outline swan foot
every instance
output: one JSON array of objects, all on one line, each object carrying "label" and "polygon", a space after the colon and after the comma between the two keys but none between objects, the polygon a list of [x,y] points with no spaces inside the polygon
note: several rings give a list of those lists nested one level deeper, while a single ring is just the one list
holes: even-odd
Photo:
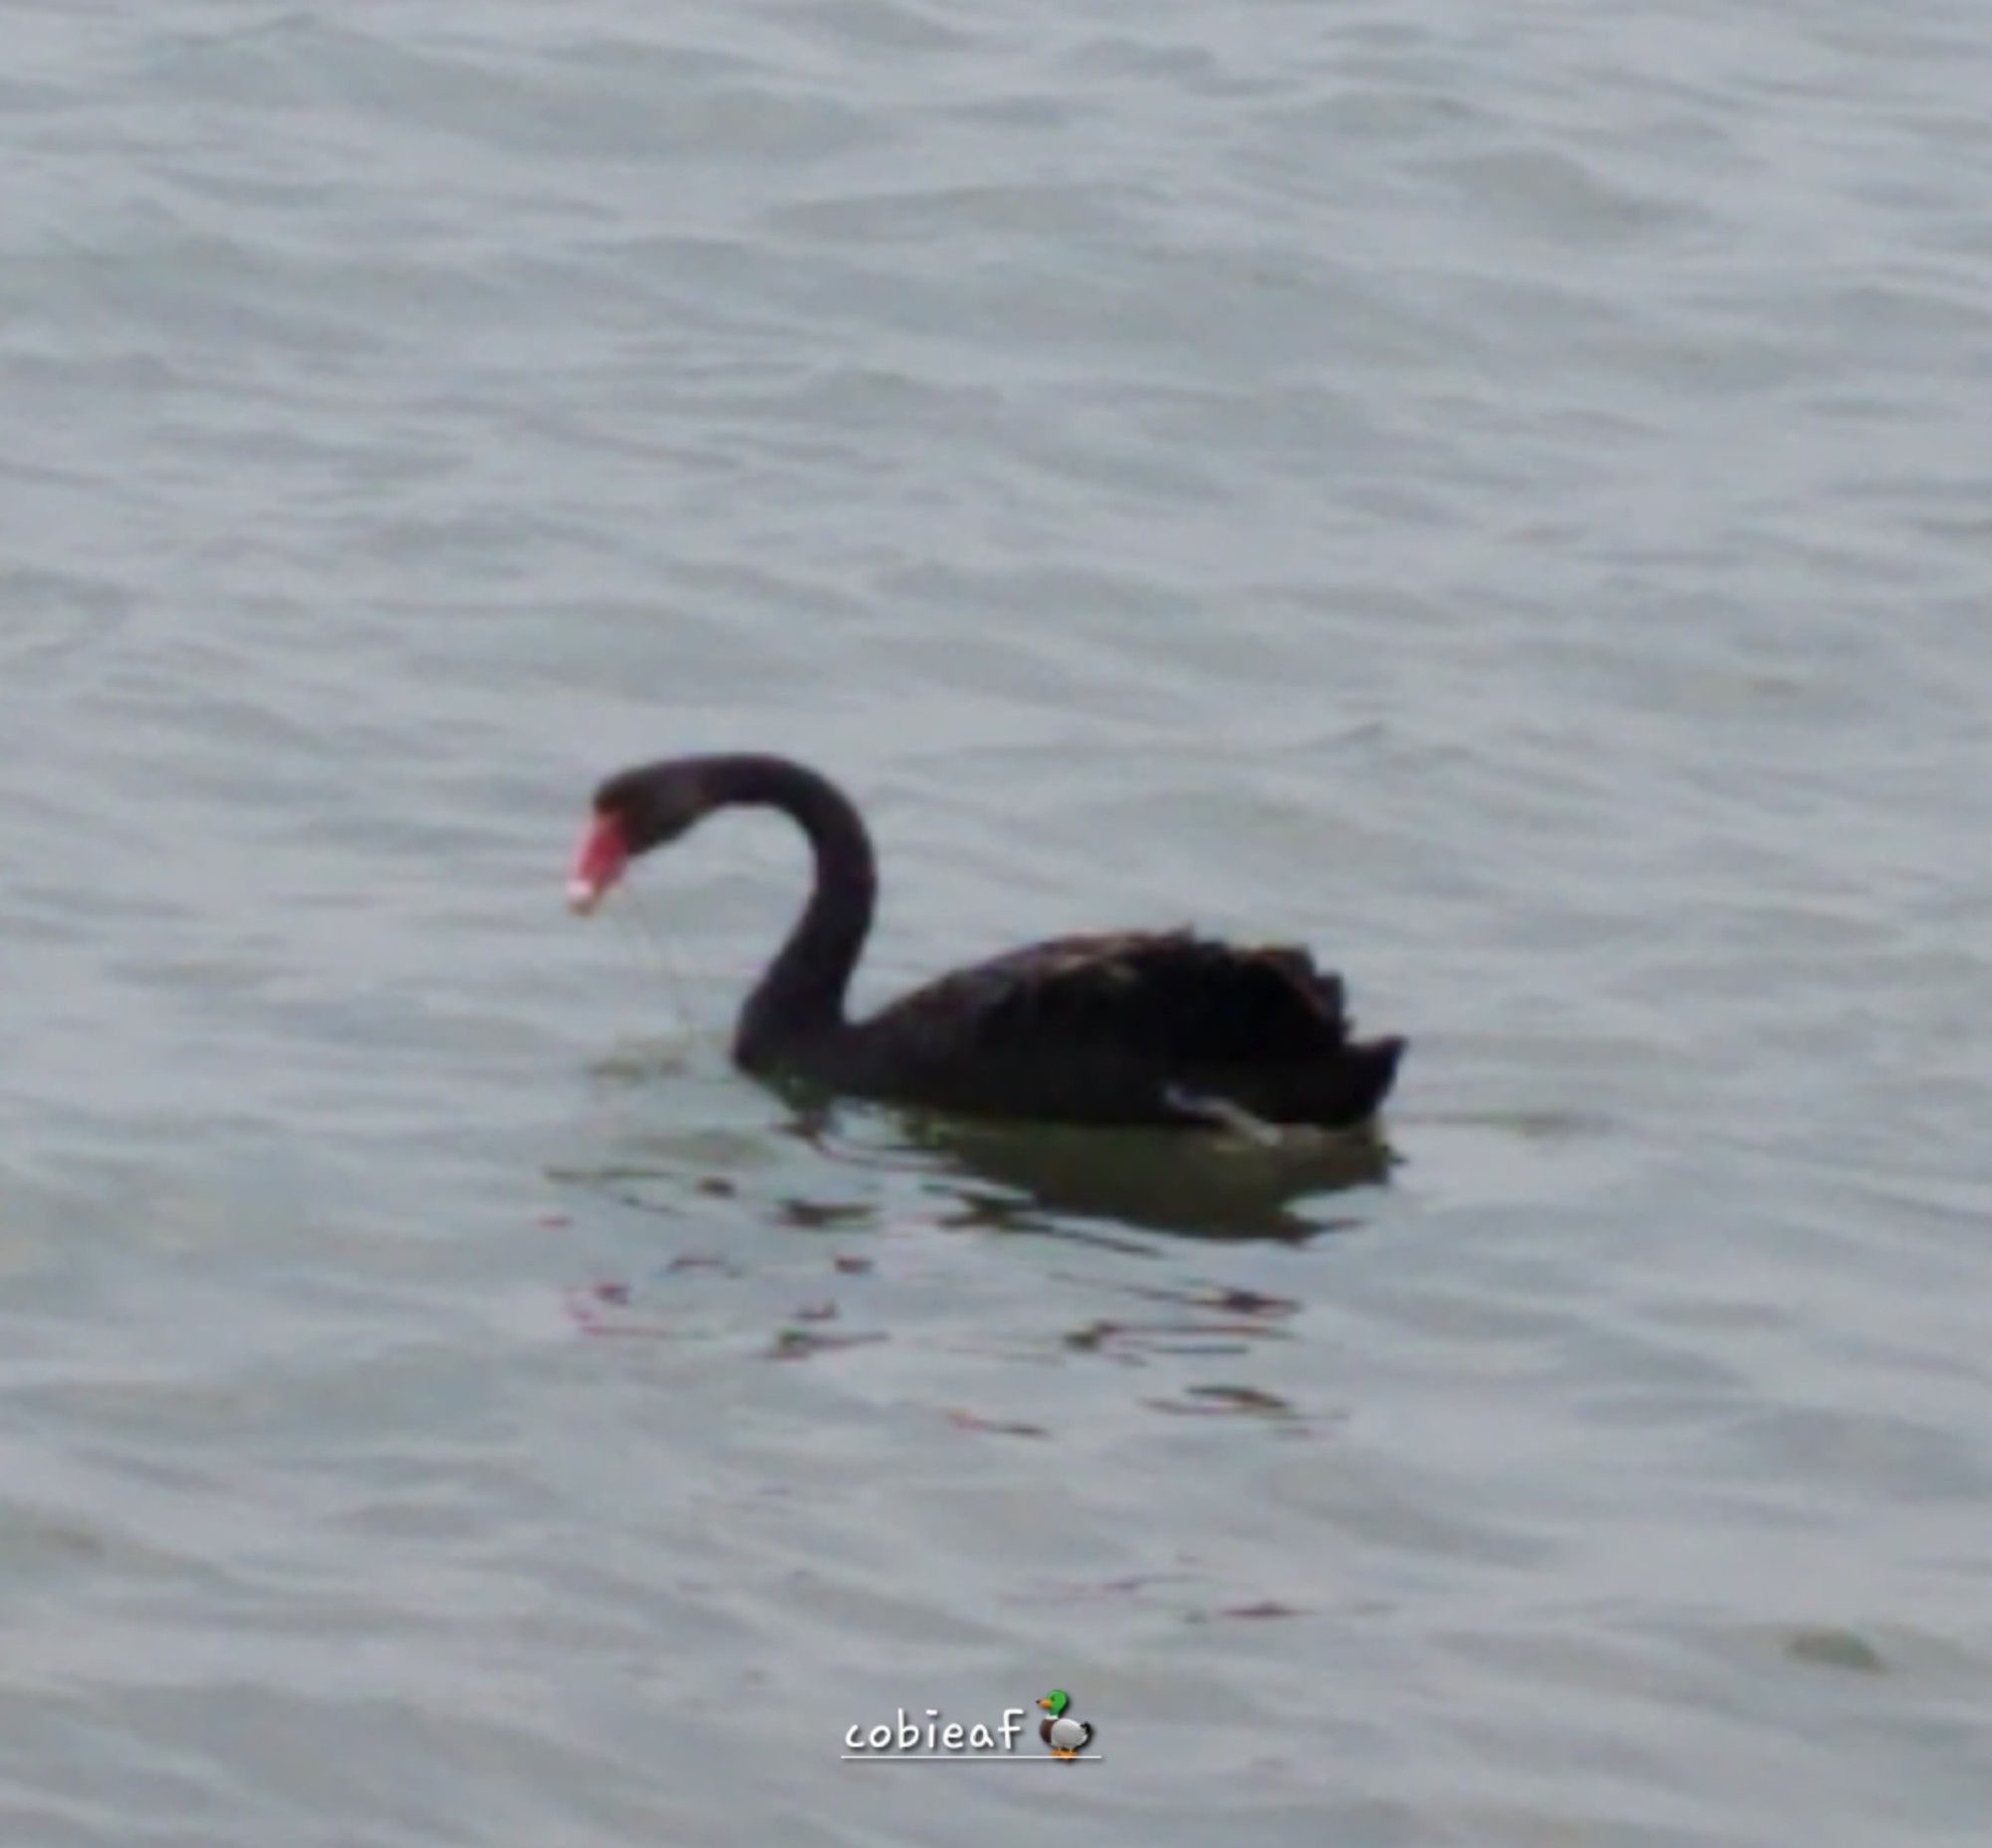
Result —
[{"label": "swan foot", "polygon": [[1184,1087],[1171,1085],[1163,1091],[1163,1101],[1172,1109],[1217,1128],[1229,1131],[1261,1147],[1279,1146],[1284,1139],[1280,1128],[1230,1100],[1215,1096],[1193,1092]]}]

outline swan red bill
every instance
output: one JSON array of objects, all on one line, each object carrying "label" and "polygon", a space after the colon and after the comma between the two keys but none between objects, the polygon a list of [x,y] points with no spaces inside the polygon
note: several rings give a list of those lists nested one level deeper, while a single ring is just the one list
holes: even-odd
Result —
[{"label": "swan red bill", "polygon": [[567,899],[570,909],[582,916],[590,914],[622,875],[630,855],[621,821],[613,815],[596,816],[579,849],[567,887]]}]

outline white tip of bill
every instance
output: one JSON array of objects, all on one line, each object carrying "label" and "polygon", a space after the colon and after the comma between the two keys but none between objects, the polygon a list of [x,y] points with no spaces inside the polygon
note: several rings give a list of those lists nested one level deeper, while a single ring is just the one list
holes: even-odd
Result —
[{"label": "white tip of bill", "polygon": [[578,878],[568,881],[566,888],[566,903],[571,912],[577,916],[586,917],[594,911],[605,895],[605,889],[583,879]]}]

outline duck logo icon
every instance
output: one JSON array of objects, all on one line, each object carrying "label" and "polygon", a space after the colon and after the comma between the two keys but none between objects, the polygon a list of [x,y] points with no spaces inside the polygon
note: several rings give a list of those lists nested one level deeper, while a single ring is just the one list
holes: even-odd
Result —
[{"label": "duck logo icon", "polygon": [[1047,1713],[1039,1727],[1040,1736],[1055,1758],[1071,1759],[1086,1755],[1086,1748],[1094,1737],[1095,1729],[1092,1724],[1073,1716],[1070,1711],[1070,1697],[1064,1690],[1055,1689],[1035,1703]]}]

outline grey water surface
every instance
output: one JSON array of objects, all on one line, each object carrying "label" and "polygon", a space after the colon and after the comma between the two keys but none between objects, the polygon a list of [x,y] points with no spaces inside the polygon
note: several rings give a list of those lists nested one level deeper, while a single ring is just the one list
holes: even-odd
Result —
[{"label": "grey water surface", "polygon": [[[1980,1844],[1992,1805],[1992,41],[1961,4],[1041,3],[14,0],[0,89],[0,1754],[6,1848],[1098,1842],[1493,1848]],[[1151,923],[1310,942],[1346,974],[1363,1025],[1412,1036],[1383,1169],[1312,1151],[1000,1132],[779,1098],[727,1066],[729,1013],[798,902],[806,863],[779,821],[716,822],[584,927],[558,902],[591,783],[632,758],[734,745],[795,752],[846,781],[879,836],[885,905],[863,995],[1038,934]],[[1101,1761],[844,1762],[847,1729],[912,1714],[987,1722],[1060,1685]]]}]

